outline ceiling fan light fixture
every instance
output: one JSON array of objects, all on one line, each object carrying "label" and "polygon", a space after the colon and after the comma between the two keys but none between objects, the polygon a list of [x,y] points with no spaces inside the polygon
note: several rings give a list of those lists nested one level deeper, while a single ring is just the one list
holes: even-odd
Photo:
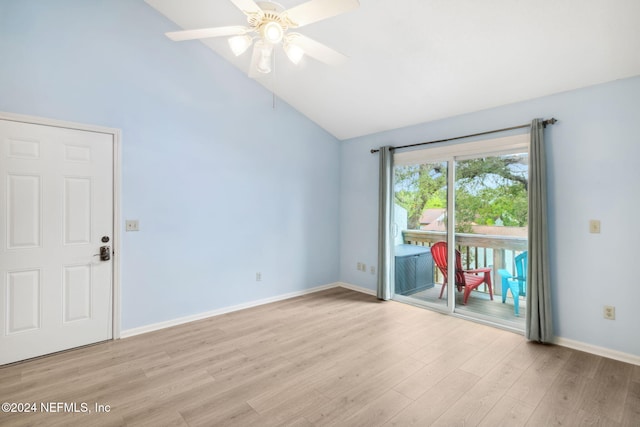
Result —
[{"label": "ceiling fan light fixture", "polygon": [[251,45],[253,40],[250,36],[246,35],[238,35],[240,36],[235,36],[228,39],[228,42],[231,49],[235,56],[239,56],[245,52]]},{"label": "ceiling fan light fixture", "polygon": [[290,61],[295,65],[299,64],[305,53],[303,49],[299,46],[295,44],[290,43],[286,43],[283,47],[286,54]]},{"label": "ceiling fan light fixture", "polygon": [[284,35],[284,29],[278,22],[272,21],[264,25],[262,32],[263,39],[269,43],[274,44],[280,43]]},{"label": "ceiling fan light fixture", "polygon": [[260,52],[260,56],[256,68],[258,72],[265,74],[271,73],[271,67],[273,46],[269,44],[262,41],[256,42],[256,47]]}]

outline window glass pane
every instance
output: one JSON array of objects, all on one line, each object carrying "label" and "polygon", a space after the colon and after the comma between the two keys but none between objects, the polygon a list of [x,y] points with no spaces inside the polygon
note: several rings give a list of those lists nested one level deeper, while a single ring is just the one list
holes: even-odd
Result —
[{"label": "window glass pane", "polygon": [[[528,230],[528,153],[519,153],[506,155],[481,157],[456,161],[455,199],[455,231],[456,247],[459,251],[463,271],[476,270],[465,274],[466,286],[473,289],[464,302],[464,294],[456,296],[456,306],[459,310],[524,325],[525,291],[510,287],[517,274],[516,257],[526,251]],[[518,317],[514,314],[517,295]]]},{"label": "window glass pane", "polygon": [[413,165],[397,165],[394,169],[395,208],[394,212],[396,236],[395,257],[395,291],[396,299],[407,298],[417,302],[447,306],[447,292],[441,294],[444,278],[435,261],[431,249],[436,242],[446,241],[447,193],[447,162],[427,162]]}]

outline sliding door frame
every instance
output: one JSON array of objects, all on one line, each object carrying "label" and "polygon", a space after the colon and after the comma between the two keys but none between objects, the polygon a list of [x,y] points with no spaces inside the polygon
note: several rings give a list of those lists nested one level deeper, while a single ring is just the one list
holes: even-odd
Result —
[{"label": "sliding door frame", "polygon": [[[429,146],[411,150],[394,152],[394,166],[427,163],[447,162],[447,237],[448,259],[453,261],[448,263],[448,277],[455,278],[455,260],[456,240],[455,232],[456,194],[455,190],[456,180],[456,162],[462,160],[512,154],[527,153],[530,141],[529,132],[523,133],[515,133],[511,135],[494,138],[451,143],[434,146]],[[393,298],[399,301],[416,305],[455,316],[519,333],[525,333],[520,328],[487,316],[480,315],[476,313],[460,312],[456,311],[455,298],[455,280],[449,280],[447,284],[447,302],[446,306],[417,300],[402,296],[398,298],[394,293]],[[396,185],[394,181],[392,188]]]}]

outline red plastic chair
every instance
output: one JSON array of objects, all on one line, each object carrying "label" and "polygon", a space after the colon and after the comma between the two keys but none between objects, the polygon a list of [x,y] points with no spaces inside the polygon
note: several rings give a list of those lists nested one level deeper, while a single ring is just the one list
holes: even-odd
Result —
[{"label": "red plastic chair", "polygon": [[[466,304],[471,291],[478,288],[481,284],[486,283],[488,287],[491,300],[493,300],[493,295],[491,277],[491,268],[484,268],[469,270],[463,270],[462,268],[460,251],[456,250],[456,286],[459,292],[464,289],[463,304]],[[440,294],[441,299],[447,284],[447,279],[448,275],[447,266],[447,261],[448,251],[446,242],[437,242],[431,248],[433,259],[437,266],[444,276],[444,282]]]}]

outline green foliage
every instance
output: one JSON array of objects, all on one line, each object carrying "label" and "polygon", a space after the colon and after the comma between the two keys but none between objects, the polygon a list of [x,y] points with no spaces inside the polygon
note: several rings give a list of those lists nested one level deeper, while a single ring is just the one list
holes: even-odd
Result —
[{"label": "green foliage", "polygon": [[446,207],[446,166],[439,164],[429,164],[427,165],[420,165],[397,167],[395,169],[395,181],[396,185],[395,202],[407,210],[408,214],[408,227],[411,229],[418,229],[420,225],[419,220],[424,209],[434,207]]},{"label": "green foliage", "polygon": [[446,201],[447,195],[445,190],[442,189],[432,195],[428,200],[425,206],[425,209],[440,208],[446,208]]},{"label": "green foliage", "polygon": [[[506,226],[525,227],[528,223],[527,177],[528,159],[524,156],[497,156],[485,158],[461,161],[456,164],[456,232],[472,232],[471,224],[494,225],[498,222]],[[420,228],[419,219],[426,208],[446,208],[446,164],[433,164],[396,167],[395,172],[396,191],[395,202],[408,211],[408,226],[411,230]]]}]

